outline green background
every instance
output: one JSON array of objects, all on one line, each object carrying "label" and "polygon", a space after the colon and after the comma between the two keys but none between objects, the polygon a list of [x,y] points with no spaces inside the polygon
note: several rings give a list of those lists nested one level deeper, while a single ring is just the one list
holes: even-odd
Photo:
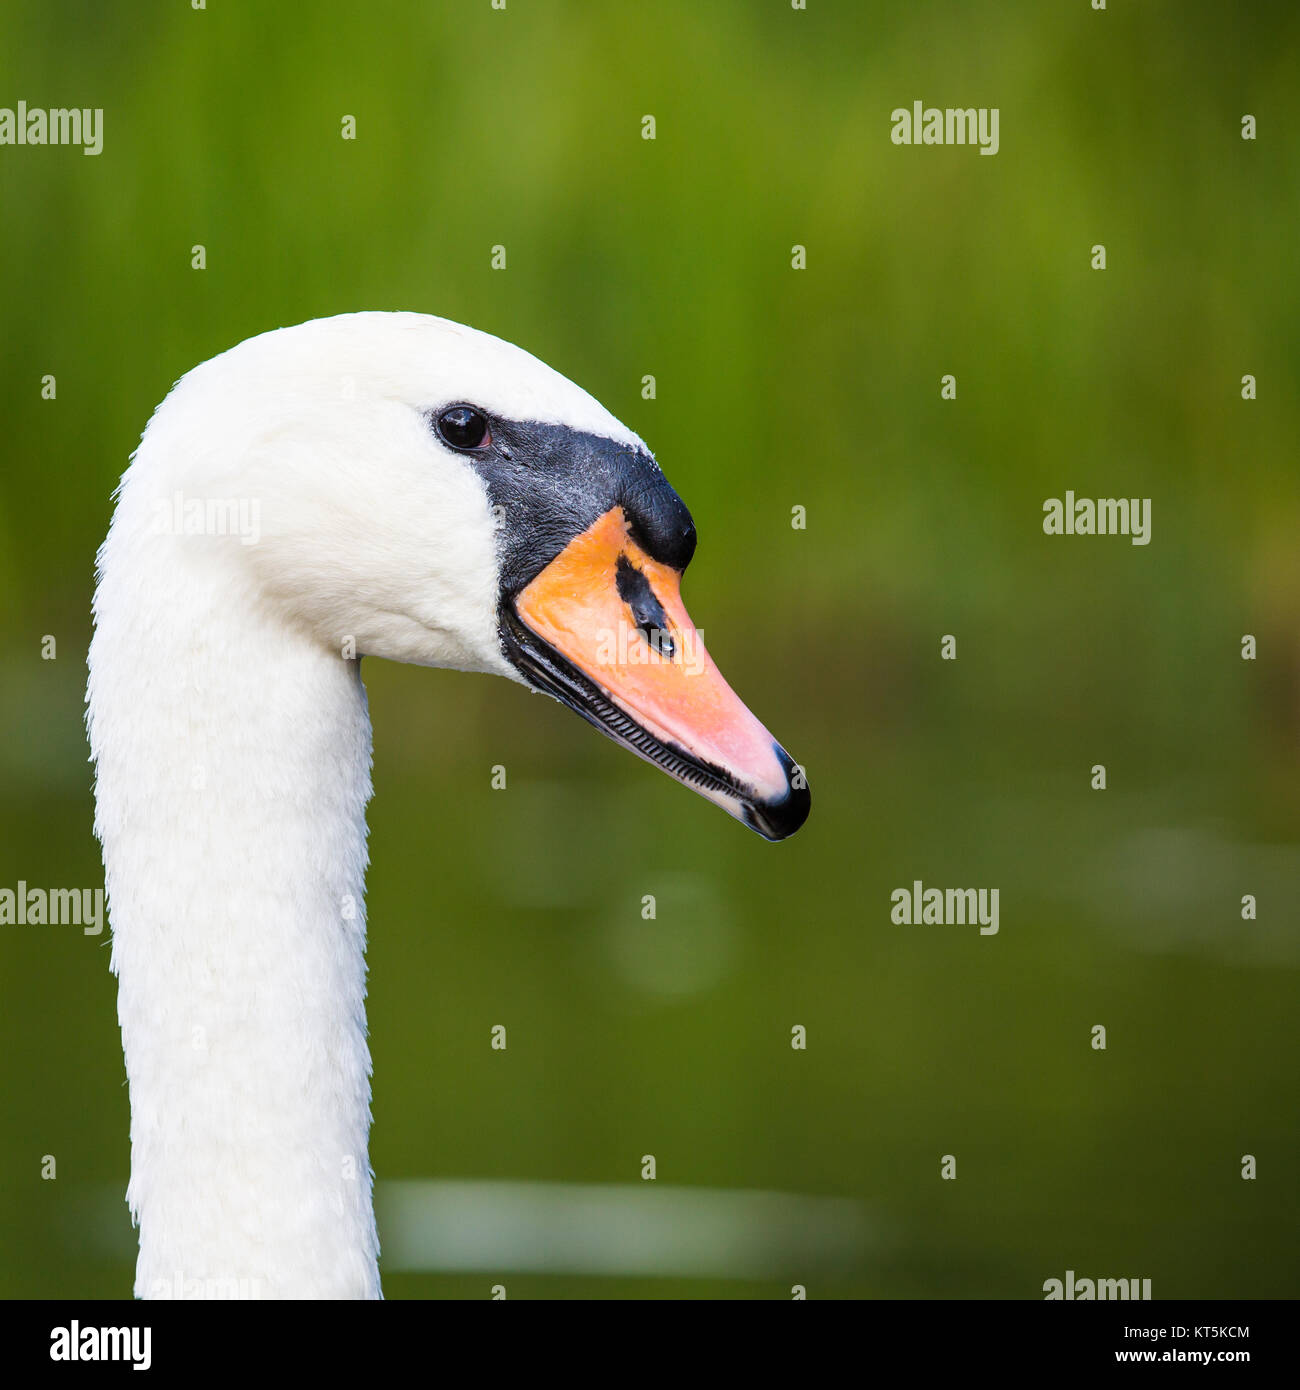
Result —
[{"label": "green background", "polygon": [[[0,147],[3,453],[0,475],[0,886],[102,884],[82,720],[93,554],[110,521],[110,494],[153,407],[184,370],[253,333],[346,309],[401,308],[437,313],[515,340],[587,388],[648,441],[693,512],[701,537],[685,598],[729,680],[810,772],[814,813],[795,840],[773,848],[546,702],[500,680],[366,663],[376,740],[369,915],[378,1176],[637,1184],[643,1152],[657,1155],[659,1184],[839,1196],[860,1202],[869,1234],[850,1261],[716,1279],[501,1274],[512,1296],[758,1296],[1037,1297],[1052,1276],[1150,1277],[1156,1298],[1297,1294],[1296,1053],[1300,567],[1297,13],[1291,4],[1061,3],[557,3],[252,4],[22,3],[0,9],[0,104],[104,107],[105,151]],[[0,1294],[129,1296],[134,1242],[124,1204],[128,1111],[106,937],[11,926],[0,931]],[[1001,932],[891,924],[890,891],[914,881],[1001,889]],[[1065,493],[1152,498],[1153,542],[1043,536],[1042,503]],[[1001,151],[893,146],[889,113],[914,102],[1000,108]],[[390,1272],[387,1295],[485,1296],[495,1275]],[[489,1051],[488,1028],[505,1022],[509,1052]]]}]

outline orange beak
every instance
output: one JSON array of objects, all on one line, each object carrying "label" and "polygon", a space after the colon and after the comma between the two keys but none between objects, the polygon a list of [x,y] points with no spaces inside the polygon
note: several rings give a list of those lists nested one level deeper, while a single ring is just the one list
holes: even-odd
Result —
[{"label": "orange beak", "polygon": [[811,799],[803,773],[733,692],[710,657],[680,598],[680,572],[649,557],[633,538],[623,508],[615,506],[576,537],[514,599],[514,614],[505,613],[507,643],[512,659],[532,684],[559,698],[603,732],[711,800],[770,840],[785,839],[804,823]]}]

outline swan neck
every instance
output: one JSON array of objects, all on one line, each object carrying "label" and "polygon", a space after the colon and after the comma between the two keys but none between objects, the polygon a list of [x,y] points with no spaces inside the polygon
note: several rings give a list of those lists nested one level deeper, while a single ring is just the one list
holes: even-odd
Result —
[{"label": "swan neck", "polygon": [[359,667],[279,616],[220,567],[219,552],[187,551],[180,538],[145,546],[124,502],[102,553],[87,705],[96,777],[96,827],[104,852],[119,1011],[131,1105],[131,1175],[127,1198],[141,1238],[135,1290],[138,1297],[372,1297],[380,1294],[368,1148],[370,1063],[365,1024],[365,806],[370,793],[370,727]]}]

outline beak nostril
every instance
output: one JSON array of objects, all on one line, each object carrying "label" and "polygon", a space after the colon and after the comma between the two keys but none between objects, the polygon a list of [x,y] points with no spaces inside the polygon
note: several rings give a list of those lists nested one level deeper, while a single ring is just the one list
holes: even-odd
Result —
[{"label": "beak nostril", "polygon": [[654,625],[648,621],[638,621],[636,627],[653,651],[664,659],[671,661],[675,655],[675,643],[670,633],[663,628]]},{"label": "beak nostril", "polygon": [[671,661],[675,658],[676,645],[672,637],[667,616],[644,573],[635,567],[624,554],[619,556],[616,571],[616,584],[619,595],[631,612],[635,626],[652,650],[661,658]]}]

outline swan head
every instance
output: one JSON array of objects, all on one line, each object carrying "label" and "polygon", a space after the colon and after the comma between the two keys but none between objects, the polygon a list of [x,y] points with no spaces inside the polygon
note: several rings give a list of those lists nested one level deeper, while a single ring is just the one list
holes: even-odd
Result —
[{"label": "swan head", "polygon": [[489,335],[442,319],[403,313],[359,313],[317,320],[247,340],[184,376],[151,421],[136,465],[149,456],[156,505],[182,507],[192,498],[238,502],[245,526],[210,553],[238,566],[260,600],[343,656],[367,656],[502,674],[556,698],[617,742],[699,792],[770,840],[790,836],[806,819],[810,798],[802,772],[726,684],[682,604],[679,583],[697,545],[692,518],[643,442],[584,391],[525,351]]}]

